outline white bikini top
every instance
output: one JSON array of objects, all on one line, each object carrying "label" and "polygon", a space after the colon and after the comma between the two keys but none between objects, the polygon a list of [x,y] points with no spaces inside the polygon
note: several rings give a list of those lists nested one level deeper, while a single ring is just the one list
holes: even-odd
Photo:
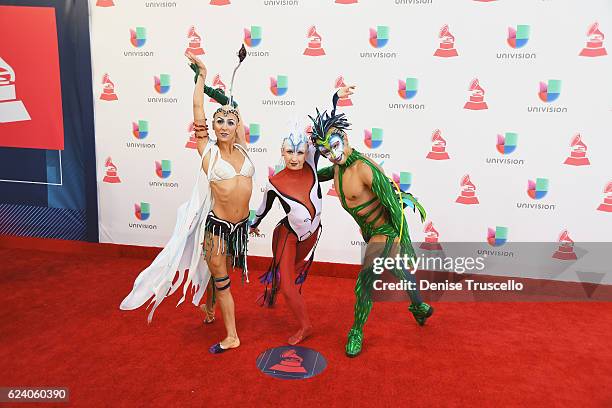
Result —
[{"label": "white bikini top", "polygon": [[255,170],[252,162],[243,147],[237,144],[233,145],[246,157],[239,172],[237,173],[232,165],[221,157],[221,152],[217,149],[216,157],[210,156],[211,164],[209,167],[208,177],[211,182],[231,179],[236,176],[252,177]]}]

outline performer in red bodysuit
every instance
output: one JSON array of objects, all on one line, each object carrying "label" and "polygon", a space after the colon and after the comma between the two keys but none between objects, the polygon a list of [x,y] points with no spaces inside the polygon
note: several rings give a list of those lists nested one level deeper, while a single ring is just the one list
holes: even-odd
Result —
[{"label": "performer in red bodysuit", "polygon": [[314,256],[314,251],[320,232],[321,201],[322,197],[316,170],[319,153],[313,146],[309,146],[309,138],[299,126],[295,126],[287,138],[283,139],[281,151],[285,164],[285,168],[269,178],[262,202],[251,226],[251,232],[259,236],[258,226],[270,209],[276,197],[287,215],[277,225],[274,230],[272,243],[273,260],[269,270],[260,278],[265,287],[261,303],[272,307],[279,288],[300,326],[298,331],[287,340],[289,344],[294,345],[302,341],[312,333],[312,328],[301,292],[301,286],[305,280]]}]

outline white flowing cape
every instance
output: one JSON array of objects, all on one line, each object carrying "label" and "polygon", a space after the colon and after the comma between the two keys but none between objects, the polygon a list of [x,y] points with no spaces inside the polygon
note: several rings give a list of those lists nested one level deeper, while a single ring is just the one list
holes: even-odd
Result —
[{"label": "white flowing cape", "polygon": [[[148,316],[148,322],[151,322],[155,311],[165,297],[172,295],[183,283],[186,269],[190,270],[183,287],[183,295],[177,306],[183,302],[190,286],[194,287],[193,305],[198,306],[203,296],[210,278],[210,272],[206,262],[202,256],[202,243],[204,239],[205,227],[205,222],[212,205],[212,196],[208,179],[202,168],[202,160],[200,162],[198,177],[189,200],[181,205],[177,211],[177,220],[173,233],[168,242],[149,267],[142,271],[136,279],[132,290],[120,305],[120,310],[133,310],[139,308],[150,299],[153,306]],[[215,157],[219,152],[215,142],[210,140],[203,151],[202,159],[210,152],[208,175]],[[202,181],[205,188],[199,188]]]}]

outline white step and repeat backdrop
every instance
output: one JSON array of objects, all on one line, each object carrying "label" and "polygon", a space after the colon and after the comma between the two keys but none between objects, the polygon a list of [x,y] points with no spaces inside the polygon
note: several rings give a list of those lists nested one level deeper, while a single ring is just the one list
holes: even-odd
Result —
[{"label": "white step and repeat backdrop", "polygon": [[[424,249],[434,250],[450,242],[474,242],[474,252],[506,266],[498,270],[492,267],[487,272],[579,280],[576,271],[602,272],[597,263],[586,268],[579,262],[589,250],[581,250],[581,243],[612,241],[612,56],[612,2],[605,0],[492,0],[186,0],[168,1],[122,0],[90,0],[96,125],[100,242],[163,247],[174,226],[176,209],[189,195],[198,171],[199,157],[190,140],[193,75],[183,54],[187,48],[200,54],[209,68],[208,85],[228,87],[238,48],[244,43],[249,54],[236,76],[235,93],[249,131],[249,150],[257,168],[250,208],[257,208],[269,173],[280,160],[279,141],[291,119],[306,120],[316,107],[329,109],[334,89],[344,83],[357,85],[357,92],[341,108],[352,124],[350,139],[354,147],[381,163],[386,172],[419,198],[429,212],[426,225],[409,212],[410,233],[413,241],[425,241]],[[323,221],[324,231],[315,258],[320,261],[358,264],[363,243],[357,226],[341,208],[330,183],[324,185]],[[525,242],[550,243],[551,251],[543,257],[557,267],[553,273],[529,271],[533,255],[510,244]],[[283,212],[275,207],[261,226],[265,236],[251,239],[250,254],[270,256],[271,231]],[[209,118],[218,105],[206,102]]]}]

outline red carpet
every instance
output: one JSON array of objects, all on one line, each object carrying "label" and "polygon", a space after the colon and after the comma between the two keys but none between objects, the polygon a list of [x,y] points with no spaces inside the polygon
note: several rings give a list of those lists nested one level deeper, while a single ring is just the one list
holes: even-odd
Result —
[{"label": "red carpet", "polygon": [[267,377],[256,369],[255,358],[267,348],[282,345],[295,328],[281,299],[275,310],[261,309],[253,303],[261,288],[257,282],[242,286],[236,273],[232,287],[237,306],[237,323],[242,345],[239,349],[213,357],[206,350],[225,334],[220,319],[210,326],[201,325],[202,317],[190,303],[174,309],[180,295],[166,300],[157,312],[152,325],[147,326],[145,309],[127,313],[118,310],[119,303],[128,292],[137,273],[148,264],[147,260],[40,252],[17,249],[0,249],[2,264],[0,275],[0,386],[69,386],[71,406],[97,407],[180,406],[329,406],[612,406],[612,304],[601,303],[436,303],[436,313],[425,328],[418,327],[407,311],[407,303],[376,303],[366,328],[363,354],[354,360],[344,357],[344,340],[352,319],[354,280],[311,276],[304,289],[309,311],[317,333],[303,344],[324,354],[329,366],[320,376],[303,381],[285,381]]}]

